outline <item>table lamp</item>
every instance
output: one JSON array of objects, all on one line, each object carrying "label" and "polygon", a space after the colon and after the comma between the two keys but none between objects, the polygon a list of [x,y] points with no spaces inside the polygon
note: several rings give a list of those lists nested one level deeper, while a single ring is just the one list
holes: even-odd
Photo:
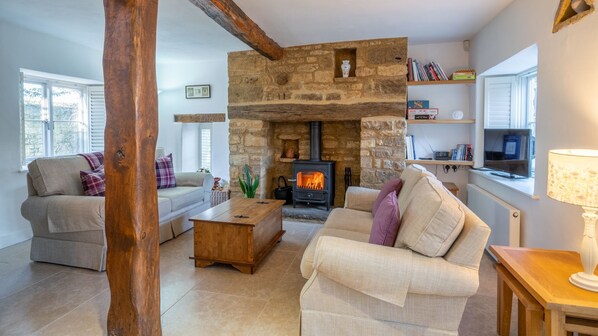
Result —
[{"label": "table lamp", "polygon": [[582,215],[585,225],[583,238],[580,253],[584,271],[571,275],[569,280],[572,284],[590,291],[598,292],[598,276],[594,275],[594,271],[598,262],[598,245],[596,241],[596,224],[598,220],[598,150],[568,149],[564,150],[550,150],[548,157],[548,180],[547,193],[549,197],[559,201],[582,206],[584,212]]}]

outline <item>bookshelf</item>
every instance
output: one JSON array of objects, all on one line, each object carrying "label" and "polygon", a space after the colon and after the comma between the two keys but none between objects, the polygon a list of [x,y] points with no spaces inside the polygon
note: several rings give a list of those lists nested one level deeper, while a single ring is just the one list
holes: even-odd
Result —
[{"label": "bookshelf", "polygon": [[456,85],[461,84],[470,85],[475,84],[476,80],[472,79],[473,80],[445,80],[423,81],[407,81],[407,86],[413,86],[432,85]]},{"label": "bookshelf", "polygon": [[446,165],[469,166],[473,166],[473,161],[451,160],[411,160],[409,159],[405,161],[408,164],[432,165]]},{"label": "bookshelf", "polygon": [[408,118],[407,123],[410,124],[473,124],[475,123],[475,119],[468,119],[454,120],[450,119],[434,120],[409,120]]}]

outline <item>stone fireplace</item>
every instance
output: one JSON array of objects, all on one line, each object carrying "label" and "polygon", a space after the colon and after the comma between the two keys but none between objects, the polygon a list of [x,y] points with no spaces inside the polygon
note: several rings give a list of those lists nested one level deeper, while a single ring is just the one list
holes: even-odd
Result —
[{"label": "stone fireplace", "polygon": [[[321,160],[335,162],[334,206],[342,206],[344,202],[346,167],[352,171],[352,185],[378,188],[391,177],[398,176],[404,167],[405,149],[406,66],[407,38],[388,39],[322,44],[285,48],[285,56],[280,61],[270,61],[253,51],[229,53],[229,116],[230,174],[233,193],[240,194],[237,179],[245,164],[249,165],[253,174],[259,174],[261,182],[258,192],[259,197],[271,197],[279,176],[294,178],[292,163],[296,160],[310,160],[310,121],[321,121]],[[350,59],[354,68],[351,77],[343,78],[336,69],[339,59]]]}]

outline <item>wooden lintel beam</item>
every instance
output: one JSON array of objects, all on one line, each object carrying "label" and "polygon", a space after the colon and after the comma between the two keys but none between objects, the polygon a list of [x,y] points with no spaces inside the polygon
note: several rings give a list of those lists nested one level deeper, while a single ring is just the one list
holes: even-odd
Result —
[{"label": "wooden lintel beam", "polygon": [[229,119],[248,119],[270,121],[341,121],[360,120],[365,117],[384,116],[405,116],[406,103],[397,102],[364,102],[366,103],[344,104],[266,104],[237,106],[233,105],[228,105],[228,115]]},{"label": "wooden lintel beam", "polygon": [[174,122],[191,123],[203,123],[222,122],[226,122],[226,113],[209,113],[205,114],[174,114]]},{"label": "wooden lintel beam", "polygon": [[155,65],[158,0],[104,0],[105,22],[105,36],[103,62],[107,118],[105,132],[105,164],[106,186],[105,211],[105,230],[107,245],[107,273],[111,297],[107,323],[107,334],[113,336],[161,335],[160,313],[159,236],[156,180],[154,162],[158,125],[158,104]]},{"label": "wooden lintel beam", "polygon": [[188,0],[193,4],[201,9],[211,18],[226,30],[258,52],[271,60],[280,60],[283,56],[283,49],[273,40],[250,18],[239,8],[233,0]]}]

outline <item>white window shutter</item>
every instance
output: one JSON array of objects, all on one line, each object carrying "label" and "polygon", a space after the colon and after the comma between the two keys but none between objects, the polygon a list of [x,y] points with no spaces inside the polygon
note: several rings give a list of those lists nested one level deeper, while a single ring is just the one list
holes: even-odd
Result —
[{"label": "white window shutter", "polygon": [[106,113],[104,91],[104,86],[102,85],[89,86],[89,118],[90,150],[91,152],[100,151],[104,151],[104,133],[106,122]]},{"label": "white window shutter", "polygon": [[516,76],[506,76],[502,77],[489,77],[485,78],[484,100],[484,128],[513,128],[517,127],[516,123],[517,121],[514,115],[516,103]]},{"label": "white window shutter", "polygon": [[208,124],[201,124],[200,129],[200,158],[201,162],[200,164],[200,168],[207,168],[211,170],[212,154],[212,123]]}]

